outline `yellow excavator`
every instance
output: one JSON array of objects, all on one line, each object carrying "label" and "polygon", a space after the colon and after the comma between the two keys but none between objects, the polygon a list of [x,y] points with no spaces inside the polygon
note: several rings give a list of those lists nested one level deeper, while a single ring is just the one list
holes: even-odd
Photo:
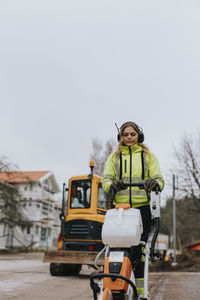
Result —
[{"label": "yellow excavator", "polygon": [[[84,265],[94,266],[94,262],[95,258],[99,252],[104,246],[101,239],[101,233],[107,209],[108,201],[108,196],[104,191],[102,187],[102,179],[93,173],[94,166],[94,162],[90,161],[90,174],[71,177],[68,182],[68,188],[64,183],[63,186],[62,209],[60,216],[61,222],[61,229],[58,238],[58,242],[57,251],[46,251],[44,255],[44,262],[50,262],[50,272],[52,276],[75,275],[79,274],[83,264]],[[98,258],[98,264],[103,266],[104,260],[104,256]]]}]

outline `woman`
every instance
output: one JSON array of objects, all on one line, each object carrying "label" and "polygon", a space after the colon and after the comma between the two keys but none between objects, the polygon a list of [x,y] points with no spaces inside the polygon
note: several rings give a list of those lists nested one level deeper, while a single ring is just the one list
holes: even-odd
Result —
[{"label": "woman", "polygon": [[[118,142],[119,142],[117,151],[109,155],[106,164],[104,172],[103,185],[104,191],[109,192],[112,187],[115,191],[115,195],[114,206],[118,203],[130,203],[133,208],[140,209],[143,223],[143,232],[141,240],[147,242],[150,231],[151,223],[150,198],[150,192],[156,190],[157,186],[161,192],[164,187],[164,181],[161,173],[159,164],[157,159],[154,155],[143,142],[144,140],[144,135],[142,130],[138,125],[133,122],[126,122],[121,127],[118,136]],[[141,263],[142,246],[131,247],[131,257],[138,258],[139,262],[136,267],[135,271],[136,285],[139,295],[143,293],[143,287],[141,287],[144,279],[143,263]],[[132,187],[126,188],[124,183],[135,183],[137,182],[144,183],[144,190],[137,187]]]}]

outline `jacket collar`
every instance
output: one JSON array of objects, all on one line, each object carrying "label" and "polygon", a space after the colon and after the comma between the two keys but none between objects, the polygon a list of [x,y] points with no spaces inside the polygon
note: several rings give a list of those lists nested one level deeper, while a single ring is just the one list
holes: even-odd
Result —
[{"label": "jacket collar", "polygon": [[126,146],[125,145],[121,147],[121,150],[122,154],[128,154],[130,153],[130,149],[129,151],[130,148],[132,153],[135,152],[133,153],[140,152],[142,151],[142,147],[138,144],[136,144],[130,147]]}]

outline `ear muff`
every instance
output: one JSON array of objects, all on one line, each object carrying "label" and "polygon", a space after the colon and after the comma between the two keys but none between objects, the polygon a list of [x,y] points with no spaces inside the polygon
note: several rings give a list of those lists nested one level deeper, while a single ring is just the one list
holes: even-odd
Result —
[{"label": "ear muff", "polygon": [[144,134],[141,128],[139,128],[138,137],[138,143],[140,143],[144,142]]},{"label": "ear muff", "polygon": [[117,140],[119,143],[120,139],[120,134],[118,132],[117,136]]},{"label": "ear muff", "polygon": [[120,135],[122,129],[126,124],[130,124],[130,125],[132,124],[136,130],[138,134],[138,143],[142,143],[144,140],[144,136],[143,129],[136,124],[136,123],[131,122],[127,122],[123,124],[122,125],[120,128],[120,130],[117,136],[117,140],[119,143],[121,135],[121,133]]}]

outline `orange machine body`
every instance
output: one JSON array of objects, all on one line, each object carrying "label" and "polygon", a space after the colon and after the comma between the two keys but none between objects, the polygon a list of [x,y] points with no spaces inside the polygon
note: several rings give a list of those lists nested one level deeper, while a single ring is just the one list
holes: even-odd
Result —
[{"label": "orange machine body", "polygon": [[[123,257],[123,262],[111,262],[108,256],[105,260],[104,269],[104,273],[106,274],[113,273],[110,267],[110,264],[113,263],[117,265],[118,264],[119,273],[117,273],[115,274],[121,275],[130,279],[132,269],[132,265],[130,260],[127,255]],[[103,287],[104,289],[108,288],[109,290],[118,291],[122,290],[126,293],[128,289],[128,283],[124,280],[119,278],[115,279],[113,279],[105,277],[103,280]],[[121,268],[120,266],[121,264]]]}]

